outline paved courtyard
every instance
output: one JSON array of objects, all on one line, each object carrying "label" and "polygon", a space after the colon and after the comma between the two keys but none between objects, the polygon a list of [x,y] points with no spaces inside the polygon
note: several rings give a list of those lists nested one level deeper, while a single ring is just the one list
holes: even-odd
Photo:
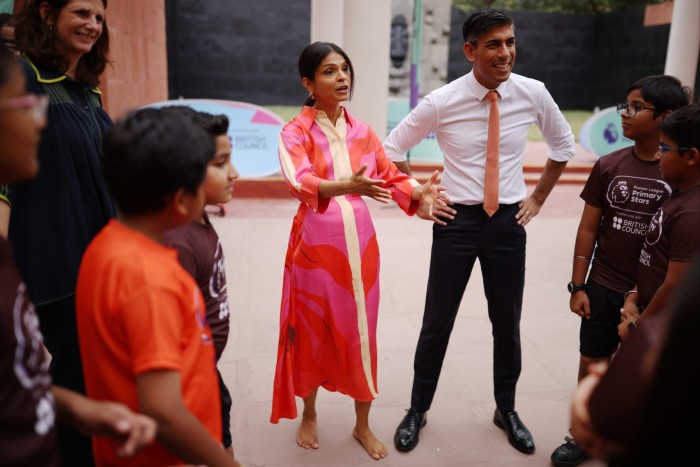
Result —
[{"label": "paved courtyard", "polygon": [[[569,311],[566,284],[569,280],[574,239],[583,203],[578,197],[581,185],[558,185],[538,217],[528,225],[527,272],[522,323],[523,369],[518,388],[516,408],[533,434],[537,450],[533,455],[521,454],[508,444],[505,433],[493,425],[491,419],[495,405],[492,397],[491,334],[479,270],[476,266],[456,321],[438,390],[418,447],[408,454],[396,451],[392,442],[394,430],[408,407],[413,374],[412,361],[421,323],[431,241],[431,223],[407,217],[396,206],[385,206],[368,199],[377,231],[381,255],[381,293],[378,332],[378,372],[379,398],[374,402],[370,420],[375,433],[389,448],[389,455],[379,462],[370,458],[351,434],[354,421],[353,401],[344,395],[319,391],[318,407],[320,448],[316,451],[299,448],[295,442],[298,420],[269,424],[273,378],[277,348],[279,307],[283,263],[291,222],[298,203],[291,199],[235,199],[227,207],[227,216],[212,219],[225,247],[233,330],[219,367],[233,395],[232,430],[237,457],[248,466],[349,466],[372,465],[378,462],[384,466],[547,466],[552,450],[561,443],[568,427],[569,403],[576,379],[578,356],[578,319]],[[604,464],[589,460],[588,467]]]}]

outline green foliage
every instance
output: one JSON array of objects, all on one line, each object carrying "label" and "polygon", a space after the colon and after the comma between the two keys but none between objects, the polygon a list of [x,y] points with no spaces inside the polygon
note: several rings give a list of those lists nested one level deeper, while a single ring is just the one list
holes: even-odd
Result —
[{"label": "green foliage", "polygon": [[664,3],[669,0],[453,0],[453,5],[465,11],[469,11],[481,8],[498,8],[513,11],[530,11],[556,13],[583,14],[602,14],[611,12],[649,4]]}]

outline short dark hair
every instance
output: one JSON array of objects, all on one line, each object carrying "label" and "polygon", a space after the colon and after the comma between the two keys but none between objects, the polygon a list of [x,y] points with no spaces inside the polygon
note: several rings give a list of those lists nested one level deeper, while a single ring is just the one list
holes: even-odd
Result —
[{"label": "short dark hair", "polygon": [[689,87],[685,87],[676,77],[668,75],[651,75],[640,79],[631,85],[628,90],[628,94],[633,91],[638,89],[643,99],[653,105],[655,109],[654,118],[665,111],[678,109],[689,104],[691,100],[692,92]]},{"label": "short dark hair", "polygon": [[169,107],[170,109],[174,109],[180,112],[188,118],[195,124],[202,128],[213,137],[227,135],[229,126],[229,118],[224,114],[213,114],[196,110],[189,106],[183,105],[174,105]]},{"label": "short dark hair", "polygon": [[475,11],[464,22],[462,30],[465,43],[468,42],[475,46],[478,39],[481,35],[495,27],[513,25],[513,21],[506,11],[502,10],[486,8]]},{"label": "short dark hair", "polygon": [[694,102],[671,112],[659,125],[659,131],[670,138],[676,144],[680,147],[689,148],[697,148],[700,152],[700,131],[697,130],[700,128],[700,103]]},{"label": "short dark hair", "polygon": [[[351,81],[350,88],[350,97],[352,97],[354,89],[355,81],[354,69],[350,59],[343,49],[334,43],[317,41],[305,47],[300,55],[298,63],[298,69],[300,77],[314,81],[316,71],[323,61],[331,52],[335,52],[341,55],[347,63],[349,68]],[[304,105],[313,106],[315,100],[310,97],[305,100]]]},{"label": "short dark hair", "polygon": [[[57,69],[62,72],[66,71],[69,65],[68,60],[57,46],[55,31],[46,24],[46,18],[41,17],[39,6],[46,1],[51,7],[50,15],[55,21],[61,11],[67,4],[69,0],[27,0],[26,6],[17,14],[15,24],[15,41],[18,50],[25,54],[35,63]],[[93,86],[99,85],[99,77],[104,71],[108,63],[109,41],[109,35],[106,18],[102,25],[102,33],[90,51],[82,56],[77,66],[75,80]],[[107,8],[107,0],[101,0],[105,9]]]},{"label": "short dark hair", "polygon": [[169,196],[184,188],[189,193],[195,194],[204,177],[208,160],[215,151],[213,138],[181,113],[176,110],[166,107],[157,109],[147,108],[132,113],[116,124],[105,137],[103,145],[103,169],[107,186],[119,210],[128,215],[143,214],[160,211],[167,205]]}]

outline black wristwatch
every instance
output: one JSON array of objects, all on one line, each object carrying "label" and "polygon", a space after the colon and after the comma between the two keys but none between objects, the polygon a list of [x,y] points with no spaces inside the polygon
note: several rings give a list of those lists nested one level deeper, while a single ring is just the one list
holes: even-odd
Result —
[{"label": "black wristwatch", "polygon": [[585,284],[574,284],[573,282],[569,282],[567,285],[567,290],[568,288],[569,293],[573,294],[574,293],[581,290],[585,290]]}]

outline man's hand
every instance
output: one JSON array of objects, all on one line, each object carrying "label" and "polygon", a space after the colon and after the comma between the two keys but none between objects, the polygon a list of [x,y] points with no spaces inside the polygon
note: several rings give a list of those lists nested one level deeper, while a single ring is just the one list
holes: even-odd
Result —
[{"label": "man's hand", "polygon": [[519,225],[525,225],[531,221],[540,211],[542,204],[538,202],[532,197],[527,197],[518,203],[520,209],[519,210],[515,217]]}]

